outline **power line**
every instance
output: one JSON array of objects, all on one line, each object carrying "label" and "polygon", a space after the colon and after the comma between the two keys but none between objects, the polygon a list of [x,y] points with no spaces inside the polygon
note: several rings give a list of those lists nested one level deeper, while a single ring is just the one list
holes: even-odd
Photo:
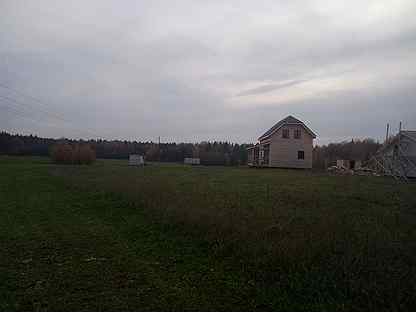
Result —
[{"label": "power line", "polygon": [[[19,118],[28,120],[34,124],[39,126],[40,123],[43,126],[51,127],[57,129],[58,127],[54,125],[49,123],[48,121],[44,121],[33,117],[32,115],[28,115],[28,112],[17,109],[13,106],[9,104],[11,103],[0,102],[1,103],[5,104],[7,106],[2,106],[2,109],[4,109],[10,113],[13,113],[14,116]],[[81,132],[77,131],[79,135]]]},{"label": "power line", "polygon": [[[49,110],[50,108],[51,107],[38,98],[28,94],[20,91],[16,89],[6,85],[2,83],[0,83],[0,87],[6,88],[6,89],[10,90],[15,93],[31,99],[35,101],[44,107]],[[46,113],[50,115],[55,117],[53,118],[56,118],[66,122],[71,122],[71,121],[53,112],[47,111],[40,109],[38,109],[45,113]],[[17,103],[16,99],[10,99],[12,100]],[[25,105],[27,104],[22,104]]]},{"label": "power line", "polygon": [[[3,111],[3,108],[6,113],[12,113],[13,116],[19,119],[22,119],[27,120],[36,125],[38,125],[39,121],[39,120],[36,119],[25,114],[20,111],[17,110],[12,107],[4,107],[3,105],[2,109]],[[44,124],[41,125],[46,126],[50,128],[55,128],[54,126],[48,123]]]},{"label": "power line", "polygon": [[14,99],[7,96],[1,95],[0,94],[0,99],[3,100],[3,103],[7,103],[8,106],[12,106],[23,110],[27,113],[30,114],[38,113],[39,111],[33,107],[29,106],[30,105],[25,105],[19,102]]},{"label": "power line", "polygon": [[[41,108],[34,108],[27,103],[26,102],[24,103],[8,96],[0,95],[0,97],[7,100],[15,103],[16,104],[38,110],[51,117],[59,120],[65,122],[74,126],[72,122],[72,121],[69,120],[57,114]],[[19,94],[23,96],[31,99],[44,107],[45,107],[50,110],[50,107],[39,99],[18,90],[2,83],[0,83],[0,87],[10,90],[16,94]],[[85,133],[88,133],[94,137],[100,138],[103,137],[99,135],[89,129],[85,127]]]},{"label": "power line", "polygon": [[0,83],[0,87],[2,87],[11,91],[17,94],[19,94],[25,97],[31,98],[33,100],[37,102],[45,107],[49,108],[47,104],[43,103],[43,101],[38,98],[23,92],[9,86],[3,83]]},{"label": "power line", "polygon": [[24,118],[34,120],[33,118],[28,116],[20,111],[17,110],[10,106],[3,106],[3,110],[4,108],[7,111],[12,112],[18,116]]},{"label": "power line", "polygon": [[[13,98],[7,97],[9,96],[0,95],[0,98],[2,98],[6,100],[10,101],[21,106],[27,107],[33,109],[35,109],[26,103],[22,103],[22,102],[17,100]],[[47,111],[40,109],[36,109],[38,110],[46,114],[47,114],[52,117],[60,120],[66,122],[68,122],[69,121],[63,118],[58,115],[55,114],[48,111]]]},{"label": "power line", "polygon": [[[36,112],[37,109],[9,97],[0,95],[0,99],[7,100],[10,107],[10,103],[15,109],[17,112],[16,107],[23,108],[23,110],[18,111],[22,114],[33,114],[33,112],[29,112],[25,109],[29,108]],[[86,129],[84,131],[76,129],[76,132],[81,136],[85,136],[85,134],[88,134],[88,136],[99,137],[97,138],[101,137],[99,136],[93,132]],[[67,120],[54,115],[47,111],[43,110],[38,110],[49,116],[59,120],[59,121],[63,122],[67,123],[71,123]],[[36,120],[38,122],[42,123],[45,121],[43,120]],[[72,128],[74,129],[78,127],[71,127]],[[26,118],[29,118],[29,117],[25,115]],[[36,119],[30,118],[34,120]]]}]

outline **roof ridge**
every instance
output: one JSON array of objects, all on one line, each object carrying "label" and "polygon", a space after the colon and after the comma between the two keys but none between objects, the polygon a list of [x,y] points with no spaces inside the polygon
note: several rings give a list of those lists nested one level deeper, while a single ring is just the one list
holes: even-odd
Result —
[{"label": "roof ridge", "polygon": [[257,139],[260,140],[271,135],[272,133],[276,131],[285,124],[298,124],[303,126],[307,131],[311,133],[313,137],[316,137],[312,130],[309,129],[302,121],[291,115],[288,115],[288,116],[284,118],[279,121],[262,135]]}]

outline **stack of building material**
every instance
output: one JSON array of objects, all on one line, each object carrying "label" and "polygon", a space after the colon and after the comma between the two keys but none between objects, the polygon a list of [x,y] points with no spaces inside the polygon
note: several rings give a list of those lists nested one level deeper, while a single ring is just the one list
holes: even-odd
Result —
[{"label": "stack of building material", "polygon": [[184,158],[184,164],[193,165],[200,165],[200,158]]},{"label": "stack of building material", "polygon": [[134,166],[144,166],[144,160],[143,156],[135,154],[133,154],[129,156],[129,165]]}]

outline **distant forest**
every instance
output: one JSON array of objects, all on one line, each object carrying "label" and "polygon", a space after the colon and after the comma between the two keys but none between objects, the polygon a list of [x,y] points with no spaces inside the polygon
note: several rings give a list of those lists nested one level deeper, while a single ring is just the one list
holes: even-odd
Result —
[{"label": "distant forest", "polygon": [[[137,154],[144,155],[147,161],[178,162],[183,162],[184,157],[197,157],[201,159],[201,163],[205,165],[243,165],[247,163],[247,153],[246,148],[253,144],[237,144],[226,142],[177,143],[164,143],[146,142],[111,140],[80,140],[62,139],[42,138],[31,135],[22,135],[12,134],[5,132],[0,132],[0,154],[17,155],[49,156],[51,147],[60,142],[88,144],[95,150],[97,158],[112,159],[127,159],[130,154]],[[327,166],[334,163],[338,159],[355,159],[365,161],[371,158],[381,145],[377,142],[371,139],[365,139],[363,140],[352,140],[348,142],[334,143],[327,145],[319,146],[315,146],[313,150],[313,167],[323,169]]]},{"label": "distant forest", "polygon": [[247,157],[246,148],[250,145],[244,144],[234,144],[226,142],[203,142],[194,144],[192,143],[163,143],[147,142],[112,140],[82,140],[60,139],[42,138],[31,135],[13,135],[6,132],[0,132],[0,154],[19,155],[49,156],[51,147],[57,143],[66,142],[70,144],[78,143],[83,144],[88,144],[95,150],[97,158],[110,159],[128,159],[130,154],[137,154],[144,155],[146,160],[151,161],[174,162],[183,162],[185,157],[196,157],[200,158],[202,164],[211,165],[238,165],[247,163]]},{"label": "distant forest", "polygon": [[335,165],[337,159],[354,160],[361,160],[365,166],[365,164],[377,151],[382,145],[374,140],[369,138],[365,138],[367,139],[361,140],[355,139],[355,140],[340,142],[342,143],[331,143],[327,145],[319,146],[315,146],[313,150],[313,168],[319,168],[324,169],[331,165]]}]

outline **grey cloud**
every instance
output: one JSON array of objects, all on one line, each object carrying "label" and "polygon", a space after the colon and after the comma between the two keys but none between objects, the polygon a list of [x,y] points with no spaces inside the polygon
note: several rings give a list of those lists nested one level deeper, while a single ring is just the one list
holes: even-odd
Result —
[{"label": "grey cloud", "polygon": [[237,94],[236,96],[245,96],[259,94],[265,93],[292,86],[308,81],[306,79],[304,80],[298,80],[280,83],[278,84],[269,84],[243,91]]},{"label": "grey cloud", "polygon": [[[241,142],[252,141],[264,130],[289,113],[307,120],[324,142],[354,136],[378,136],[378,129],[387,122],[403,120],[408,127],[416,128],[416,110],[413,105],[414,91],[409,86],[413,84],[416,65],[413,53],[416,47],[416,23],[411,13],[416,7],[413,1],[392,1],[384,3],[389,14],[373,12],[372,5],[352,0],[344,11],[333,7],[335,2],[299,1],[282,2],[260,1],[254,5],[252,1],[225,2],[221,1],[177,1],[174,5],[161,1],[126,1],[121,5],[118,1],[25,2],[6,0],[0,6],[0,82],[42,99],[50,111],[72,121],[66,126],[39,113],[35,122],[28,112],[38,107],[32,100],[24,99],[29,108],[21,109],[30,117],[24,119],[11,112],[10,104],[0,100],[0,130],[13,130],[47,136],[90,136],[85,127],[107,138],[146,140],[162,136],[176,141],[225,140]],[[376,82],[363,82],[357,89],[320,91],[300,100],[259,106],[254,99],[292,90],[318,80],[336,79],[349,72],[354,79],[370,72],[377,78]],[[242,106],[229,105],[230,96],[244,102]],[[8,91],[0,88],[0,95],[10,95]]]}]

